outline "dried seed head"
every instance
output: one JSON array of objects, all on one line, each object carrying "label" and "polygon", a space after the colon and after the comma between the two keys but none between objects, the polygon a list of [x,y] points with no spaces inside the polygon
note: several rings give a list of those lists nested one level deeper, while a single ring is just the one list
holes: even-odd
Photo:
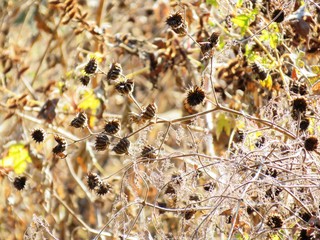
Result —
[{"label": "dried seed head", "polygon": [[211,43],[212,47],[216,45],[218,42],[218,41],[220,34],[219,32],[213,32],[209,38],[208,41]]},{"label": "dried seed head", "polygon": [[95,173],[89,172],[87,175],[87,183],[90,190],[94,190],[99,184],[100,180],[100,176],[99,175]]},{"label": "dried seed head", "polygon": [[120,64],[118,63],[112,63],[112,65],[111,65],[109,70],[107,74],[107,80],[110,81],[114,81],[118,79],[122,72],[122,68]]},{"label": "dried seed head", "polygon": [[169,25],[175,33],[182,35],[186,34],[187,33],[187,29],[182,16],[181,13],[177,12],[169,16],[166,20],[167,25]]},{"label": "dried seed head", "polygon": [[280,9],[277,9],[273,11],[272,16],[272,20],[275,22],[279,23],[283,21],[285,17],[284,11]]},{"label": "dried seed head", "polygon": [[307,118],[305,118],[301,120],[299,127],[301,131],[306,131],[308,129],[310,122],[311,121]]},{"label": "dried seed head", "polygon": [[173,184],[168,184],[167,188],[166,189],[165,194],[172,194],[172,195],[176,194],[176,190],[175,189],[172,185]]},{"label": "dried seed head", "polygon": [[314,136],[312,136],[308,138],[305,141],[304,146],[307,151],[313,151],[317,149],[318,143],[318,139]]},{"label": "dried seed head", "polygon": [[95,58],[91,58],[87,64],[84,69],[85,73],[91,75],[89,74],[94,74],[96,72],[97,68],[98,67],[97,62]]},{"label": "dried seed head", "polygon": [[267,223],[266,223],[269,227],[273,229],[276,228],[281,228],[283,224],[282,216],[280,214],[274,213],[270,215],[269,215],[267,219]]},{"label": "dried seed head", "polygon": [[67,143],[65,139],[64,138],[57,135],[54,138],[57,143],[58,143],[52,150],[53,153],[57,155],[59,155],[65,151],[67,146]]},{"label": "dried seed head", "polygon": [[118,154],[122,154],[127,153],[130,146],[130,142],[127,138],[123,138],[114,146],[113,151],[117,153]]},{"label": "dried seed head", "polygon": [[293,103],[293,110],[301,113],[306,111],[307,109],[307,103],[306,99],[302,98],[298,98],[294,100]]},{"label": "dried seed head", "polygon": [[132,92],[134,87],[134,83],[132,79],[129,79],[123,82],[119,82],[115,87],[115,88],[119,93],[124,94],[128,94]]},{"label": "dried seed head", "polygon": [[194,210],[188,210],[190,211],[186,211],[184,215],[185,219],[188,220],[192,218],[192,216],[197,212]]},{"label": "dried seed head", "polygon": [[102,151],[106,150],[106,149],[110,143],[109,139],[106,133],[99,133],[101,134],[97,135],[95,143],[95,149],[98,151]]},{"label": "dried seed head", "polygon": [[270,177],[276,178],[278,174],[277,170],[272,168],[268,168],[265,173],[267,175],[272,176]]},{"label": "dried seed head", "polygon": [[100,180],[98,187],[96,189],[96,194],[100,195],[104,195],[108,193],[110,191],[111,187],[107,182],[101,181]]},{"label": "dried seed head", "polygon": [[32,139],[36,142],[39,143],[44,141],[45,137],[45,131],[42,129],[35,129],[31,134]]},{"label": "dried seed head", "polygon": [[255,145],[257,148],[261,148],[265,143],[266,140],[264,136],[262,136],[258,138],[255,144]]},{"label": "dried seed head", "polygon": [[210,183],[205,183],[207,184],[203,185],[203,189],[206,191],[212,191],[215,187],[215,186],[214,182],[208,182]]},{"label": "dried seed head", "polygon": [[83,112],[79,112],[76,117],[72,120],[70,125],[73,127],[78,128],[82,128],[86,126],[87,124],[87,115]]},{"label": "dried seed head", "polygon": [[57,155],[59,155],[65,151],[66,149],[66,145],[62,144],[57,144],[52,150],[53,153]]},{"label": "dried seed head", "polygon": [[115,119],[115,120],[108,121],[105,125],[104,129],[106,133],[111,134],[116,134],[120,129],[120,124],[119,120]]},{"label": "dried seed head", "polygon": [[257,63],[253,63],[252,66],[252,71],[257,74],[260,80],[262,80],[266,79],[267,75],[267,73],[263,67],[259,64]]},{"label": "dried seed head", "polygon": [[187,103],[191,106],[195,106],[202,103],[204,101],[205,97],[205,92],[200,87],[196,86],[194,86],[188,93],[187,99]]},{"label": "dried seed head", "polygon": [[153,103],[151,105],[150,103],[142,113],[141,116],[142,119],[148,120],[152,119],[155,115],[157,110],[157,106]]},{"label": "dried seed head", "polygon": [[19,190],[19,191],[24,189],[26,184],[27,178],[24,176],[18,176],[20,177],[15,177],[14,180],[13,184],[16,189]]},{"label": "dried seed head", "polygon": [[203,54],[207,54],[209,56],[210,54],[211,49],[212,51],[213,46],[211,42],[200,42],[199,45],[200,43],[200,47]]},{"label": "dried seed head", "polygon": [[87,86],[88,85],[90,81],[90,77],[87,75],[83,75],[85,76],[81,76],[80,79],[79,79],[83,86]]},{"label": "dried seed head", "polygon": [[179,184],[181,184],[183,180],[180,174],[178,173],[174,173],[175,174],[172,174],[171,179],[173,182],[173,183],[181,185]]},{"label": "dried seed head", "polygon": [[150,145],[147,145],[143,147],[141,154],[142,157],[148,158],[152,158],[152,159],[156,158],[155,149],[154,147]]}]

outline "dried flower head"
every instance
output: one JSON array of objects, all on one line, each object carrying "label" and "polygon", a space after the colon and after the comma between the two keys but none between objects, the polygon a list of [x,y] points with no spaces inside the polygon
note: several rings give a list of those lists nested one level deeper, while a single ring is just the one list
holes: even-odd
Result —
[{"label": "dried flower head", "polygon": [[272,14],[272,17],[273,21],[279,23],[283,21],[285,17],[284,11],[280,9],[275,9]]},{"label": "dried flower head", "polygon": [[212,47],[216,45],[218,42],[218,41],[220,34],[219,32],[213,32],[209,38],[208,40],[211,44]]},{"label": "dried flower head", "polygon": [[79,112],[76,117],[72,120],[70,125],[73,127],[78,128],[82,128],[86,126],[87,124],[87,115],[83,112]]},{"label": "dried flower head", "polygon": [[89,74],[94,74],[96,72],[97,68],[98,67],[97,62],[95,58],[91,58],[87,64],[86,65],[84,69],[85,73],[91,75]]},{"label": "dried flower head", "polygon": [[280,214],[274,213],[272,214],[270,214],[267,219],[267,223],[266,223],[269,227],[273,229],[276,228],[281,228],[283,224],[282,216]]},{"label": "dried flower head", "polygon": [[165,194],[172,194],[172,195],[176,194],[176,191],[172,184],[168,184],[168,185],[165,191]]},{"label": "dried flower head", "polygon": [[202,89],[198,86],[194,86],[193,89],[189,90],[188,94],[186,100],[187,98],[187,103],[191,106],[195,106],[202,103],[204,101],[205,97],[205,93],[203,89]]},{"label": "dried flower head", "polygon": [[66,141],[63,137],[56,135],[54,138],[57,143],[58,143],[52,150],[53,153],[57,155],[59,155],[65,151],[67,146],[67,142]]},{"label": "dried flower head", "polygon": [[178,35],[183,35],[187,33],[187,28],[184,21],[181,13],[179,12],[178,12],[169,16],[166,20],[167,25],[169,25],[175,33],[180,34]]},{"label": "dried flower head", "polygon": [[121,82],[119,82],[119,83],[115,85],[115,89],[120,93],[125,95],[130,93],[132,92],[134,87],[134,83],[132,79],[128,79],[128,80]]},{"label": "dried flower head", "polygon": [[100,181],[98,187],[96,189],[96,194],[100,195],[104,195],[108,193],[110,191],[111,187],[108,183],[104,181]]},{"label": "dried flower head", "polygon": [[105,132],[109,134],[113,134],[112,135],[117,133],[120,129],[120,124],[119,120],[116,119],[114,120],[109,121],[105,124],[104,128]]},{"label": "dried flower head", "polygon": [[257,74],[259,79],[262,80],[266,79],[267,75],[267,73],[263,67],[259,64],[257,63],[253,63],[252,66],[252,71]]},{"label": "dried flower head", "polygon": [[186,220],[190,220],[192,217],[196,212],[195,210],[188,210],[190,211],[186,211],[184,215],[184,217]]},{"label": "dried flower head", "polygon": [[20,177],[15,177],[14,180],[13,184],[16,189],[19,190],[19,191],[24,189],[26,184],[27,178],[24,176],[18,176]]},{"label": "dried flower head", "polygon": [[112,63],[109,70],[107,74],[107,80],[109,81],[113,81],[117,80],[122,73],[122,68],[120,64],[118,63]]},{"label": "dried flower head", "polygon": [[306,111],[307,109],[307,103],[306,99],[302,98],[296,98],[293,102],[293,110],[301,113]]},{"label": "dried flower head", "polygon": [[307,118],[305,118],[301,120],[299,127],[301,131],[306,131],[308,128],[310,124],[310,120]]},{"label": "dried flower head", "polygon": [[117,153],[118,154],[122,154],[127,153],[130,146],[130,142],[127,138],[123,138],[114,146],[113,151]]},{"label": "dried flower head", "polygon": [[153,146],[149,145],[147,145],[143,147],[141,154],[142,157],[148,158],[152,158],[152,159],[156,158],[155,150],[156,150]]},{"label": "dried flower head", "polygon": [[79,79],[83,86],[87,86],[88,85],[90,81],[90,77],[88,75],[84,75],[79,78],[81,79]]},{"label": "dried flower head", "polygon": [[309,137],[305,140],[304,145],[305,149],[308,151],[313,151],[317,149],[318,143],[318,139],[314,136],[310,136],[312,137]]},{"label": "dried flower head", "polygon": [[43,142],[45,138],[45,132],[44,130],[39,128],[40,129],[36,129],[32,131],[31,136],[34,141],[38,143]]},{"label": "dried flower head", "polygon": [[153,102],[151,105],[150,103],[142,113],[141,116],[142,119],[149,120],[151,119],[156,115],[157,107]]},{"label": "dried flower head", "polygon": [[208,182],[210,183],[205,183],[207,184],[203,185],[203,189],[206,191],[212,191],[215,187],[215,183],[213,182]]},{"label": "dried flower head", "polygon": [[95,143],[95,149],[98,151],[102,151],[106,150],[106,149],[110,143],[109,139],[106,133],[99,133],[101,134],[97,135]]},{"label": "dried flower head", "polygon": [[87,183],[90,190],[94,190],[99,184],[100,180],[100,176],[99,175],[95,173],[89,172],[87,175]]}]

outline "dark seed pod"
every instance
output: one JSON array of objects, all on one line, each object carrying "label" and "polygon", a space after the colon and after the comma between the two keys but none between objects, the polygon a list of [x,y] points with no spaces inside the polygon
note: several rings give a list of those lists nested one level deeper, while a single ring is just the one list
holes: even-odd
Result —
[{"label": "dark seed pod", "polygon": [[268,168],[265,173],[265,174],[270,176],[274,178],[276,178],[278,174],[277,170],[276,169]]},{"label": "dark seed pod", "polygon": [[[164,208],[168,207],[166,206],[168,205],[164,202],[158,202],[158,206]],[[159,209],[159,214],[164,214],[165,212],[165,210]]]},{"label": "dark seed pod", "polygon": [[24,189],[26,184],[27,178],[24,176],[18,176],[20,177],[15,177],[14,180],[13,184],[16,189],[19,190],[19,191]]},{"label": "dark seed pod", "polygon": [[307,109],[307,103],[306,99],[302,98],[298,98],[294,100],[293,103],[293,110],[301,113],[305,112]]},{"label": "dark seed pod", "polygon": [[180,174],[176,173],[174,173],[173,175],[172,173],[171,179],[173,182],[174,183],[180,185],[181,184],[183,180]]},{"label": "dark seed pod", "polygon": [[95,173],[89,172],[87,175],[87,183],[90,190],[94,190],[99,184],[100,180],[100,176],[99,175]]},{"label": "dark seed pod", "polygon": [[154,147],[150,145],[147,145],[143,147],[141,154],[142,157],[148,158],[152,158],[152,159],[156,158],[155,149]]},{"label": "dark seed pod", "polygon": [[96,72],[98,64],[97,66],[97,62],[95,58],[91,58],[85,67],[84,70],[86,74],[94,74]]},{"label": "dark seed pod", "polygon": [[122,68],[120,64],[118,63],[112,63],[112,64],[107,74],[107,80],[110,81],[114,81],[118,79],[122,72]]},{"label": "dark seed pod", "polygon": [[276,9],[272,14],[272,20],[275,22],[279,23],[283,21],[285,17],[284,11],[280,9]]},{"label": "dark seed pod", "polygon": [[191,211],[186,211],[184,215],[184,217],[186,220],[190,220],[192,217],[196,212],[195,210],[189,210]]},{"label": "dark seed pod", "polygon": [[65,139],[64,138],[57,135],[54,138],[57,143],[58,143],[52,150],[53,153],[57,155],[59,155],[65,151],[67,146],[67,143]]},{"label": "dark seed pod", "polygon": [[98,151],[102,151],[106,150],[106,149],[110,143],[109,139],[106,133],[99,133],[101,134],[97,135],[95,143],[95,149]]},{"label": "dark seed pod", "polygon": [[267,219],[267,223],[266,223],[269,227],[273,229],[276,228],[281,228],[283,224],[282,216],[280,214],[274,213],[270,215],[269,215]]},{"label": "dark seed pod", "polygon": [[128,80],[123,82],[119,82],[115,87],[115,88],[119,93],[124,94],[128,94],[132,92],[134,87],[134,83],[132,79],[128,79]]},{"label": "dark seed pod", "polygon": [[72,120],[70,125],[73,127],[78,128],[82,128],[86,126],[87,124],[87,115],[83,112],[79,112],[76,117]]},{"label": "dark seed pod", "polygon": [[199,43],[201,48],[202,53],[206,53],[210,51],[213,47],[213,45],[209,42],[201,42]]},{"label": "dark seed pod", "polygon": [[300,125],[299,127],[301,131],[306,131],[308,129],[310,122],[311,121],[307,118],[305,118],[301,120]]},{"label": "dark seed pod", "polygon": [[117,133],[120,129],[120,122],[117,120],[110,120],[112,121],[108,121],[105,125],[104,129],[106,133],[111,134],[112,134],[112,135]]},{"label": "dark seed pod", "polygon": [[205,92],[200,87],[196,86],[194,86],[188,93],[187,99],[187,103],[191,106],[195,106],[202,103],[204,101],[205,97]]},{"label": "dark seed pod", "polygon": [[261,65],[257,63],[253,63],[252,66],[252,71],[257,74],[259,79],[262,80],[266,79],[267,75],[267,73]]},{"label": "dark seed pod", "polygon": [[165,194],[174,194],[172,195],[176,194],[176,190],[175,189],[172,185],[173,184],[169,184],[166,189],[165,192]]},{"label": "dark seed pod", "polygon": [[189,200],[192,201],[196,201],[196,202],[200,201],[200,197],[196,194],[193,194],[189,196]]},{"label": "dark seed pod", "polygon": [[57,143],[62,145],[66,145],[66,141],[65,138],[62,137],[58,135],[55,135],[54,138]]},{"label": "dark seed pod", "polygon": [[307,151],[313,151],[317,149],[318,143],[318,139],[314,136],[312,136],[308,138],[305,141],[304,146]]},{"label": "dark seed pod", "polygon": [[90,81],[90,77],[87,75],[83,75],[85,76],[81,76],[80,79],[79,79],[83,86],[87,86],[88,85]]},{"label": "dark seed pod", "polygon": [[59,155],[65,151],[66,149],[66,145],[62,144],[57,144],[52,150],[53,153],[57,155]]},{"label": "dark seed pod", "polygon": [[150,103],[142,113],[141,116],[142,119],[148,120],[152,119],[155,115],[157,110],[157,106],[153,103],[151,105]]},{"label": "dark seed pod", "polygon": [[215,188],[215,184],[212,182],[208,182],[210,183],[205,183],[207,184],[203,185],[203,189],[206,191],[211,191]]},{"label": "dark seed pod", "polygon": [[212,46],[212,47],[216,45],[218,42],[218,41],[220,34],[219,32],[213,32],[208,40],[211,44]]},{"label": "dark seed pod", "polygon": [[127,138],[123,138],[114,146],[113,151],[117,153],[118,154],[122,154],[127,153],[130,146],[130,142]]},{"label": "dark seed pod", "polygon": [[261,148],[265,143],[266,140],[264,136],[262,136],[258,138],[255,144],[255,145],[257,148]]},{"label": "dark seed pod", "polygon": [[178,35],[183,35],[187,33],[187,28],[185,24],[182,16],[181,13],[177,12],[169,16],[166,20],[167,25],[169,25],[175,33],[180,34]]},{"label": "dark seed pod", "polygon": [[96,189],[96,194],[100,195],[104,195],[108,193],[110,191],[111,187],[107,182],[101,181],[100,180],[98,187]]},{"label": "dark seed pod", "polygon": [[43,129],[35,129],[31,134],[32,139],[36,142],[39,143],[44,141],[45,137],[45,133]]}]

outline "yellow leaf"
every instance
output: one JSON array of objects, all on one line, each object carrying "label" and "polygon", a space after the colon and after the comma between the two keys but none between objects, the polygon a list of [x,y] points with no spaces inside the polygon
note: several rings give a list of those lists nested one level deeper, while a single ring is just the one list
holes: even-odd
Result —
[{"label": "yellow leaf", "polygon": [[5,167],[12,167],[16,174],[21,174],[26,170],[27,166],[28,163],[31,162],[31,157],[30,159],[29,153],[25,145],[20,143],[18,143],[10,146],[7,156],[0,160],[0,166]]},{"label": "yellow leaf", "polygon": [[221,113],[218,116],[216,126],[216,136],[218,140],[220,136],[223,131],[229,136],[230,136],[231,128],[232,128],[234,124],[233,120],[226,116],[225,114]]},{"label": "yellow leaf", "polygon": [[268,74],[267,78],[263,80],[260,81],[261,86],[267,88],[269,90],[271,90],[273,84],[272,77]]}]

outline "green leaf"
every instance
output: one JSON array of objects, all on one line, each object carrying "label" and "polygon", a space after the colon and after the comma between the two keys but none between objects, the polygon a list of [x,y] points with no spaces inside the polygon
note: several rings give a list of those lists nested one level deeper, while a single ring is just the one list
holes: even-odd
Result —
[{"label": "green leaf", "polygon": [[26,169],[29,162],[31,162],[31,158],[27,149],[25,145],[20,143],[18,143],[10,146],[7,156],[0,160],[0,166],[7,168],[12,168],[15,172],[17,174],[22,174]]},{"label": "green leaf", "polygon": [[214,7],[218,7],[218,1],[216,0],[206,0],[206,3],[214,6]]},{"label": "green leaf", "polygon": [[236,25],[241,28],[241,34],[244,35],[248,28],[251,22],[253,22],[255,19],[255,15],[259,12],[255,9],[250,12],[245,14],[241,14],[233,18],[232,17],[232,22]]},{"label": "green leaf", "polygon": [[223,131],[230,137],[231,129],[233,126],[234,125],[232,119],[231,119],[224,114],[222,113],[221,112],[218,116],[216,124],[216,136],[218,140],[220,136]]},{"label": "green leaf", "polygon": [[242,6],[243,2],[243,0],[238,0],[237,3],[237,5],[236,5],[238,8]]}]

